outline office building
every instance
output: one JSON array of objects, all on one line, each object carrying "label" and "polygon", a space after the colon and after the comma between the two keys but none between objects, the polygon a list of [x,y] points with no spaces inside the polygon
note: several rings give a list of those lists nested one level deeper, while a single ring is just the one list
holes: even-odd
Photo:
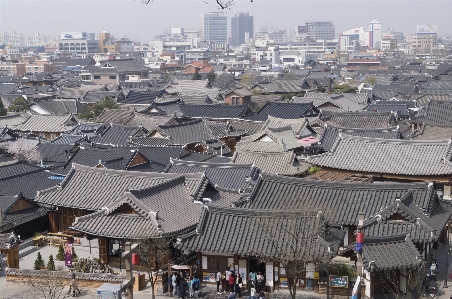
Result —
[{"label": "office building", "polygon": [[201,15],[201,37],[202,41],[205,45],[211,49],[223,49],[227,48],[227,18],[223,12],[213,12]]},{"label": "office building", "polygon": [[379,49],[381,46],[382,33],[381,30],[381,24],[378,20],[373,20],[369,25],[369,35],[368,44],[369,48],[375,48]]},{"label": "office building", "polygon": [[86,32],[62,32],[60,38],[58,45],[58,49],[60,52],[81,53],[98,53],[99,51],[98,42],[95,40],[89,39]]},{"label": "office building", "polygon": [[302,42],[310,40],[311,41],[325,40],[328,41],[335,39],[335,27],[332,22],[326,22],[313,21],[309,22],[306,22],[304,26],[298,26],[297,30],[297,34],[294,40]]},{"label": "office building", "polygon": [[231,38],[230,40],[231,46],[237,46],[250,42],[244,37],[247,36],[252,37],[254,34],[254,29],[253,16],[250,16],[249,13],[238,13],[233,17],[231,19]]}]

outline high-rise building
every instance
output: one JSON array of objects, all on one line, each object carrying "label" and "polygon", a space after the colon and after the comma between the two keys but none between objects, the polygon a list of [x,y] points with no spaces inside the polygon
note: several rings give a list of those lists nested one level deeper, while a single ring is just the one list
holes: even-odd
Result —
[{"label": "high-rise building", "polygon": [[378,20],[373,20],[369,25],[369,35],[368,44],[369,48],[380,48],[381,44],[381,38],[382,34],[381,29],[381,24]]},{"label": "high-rise building", "polygon": [[[311,40],[315,41],[320,40],[333,40],[335,37],[335,27],[332,22],[326,21],[313,21],[309,22],[306,22],[304,28],[299,28],[306,31],[307,31],[307,35],[309,36]],[[302,27],[304,26],[299,26]]]},{"label": "high-rise building", "polygon": [[223,12],[212,12],[210,13],[201,15],[201,36],[202,40],[208,47],[212,49],[221,48],[227,48],[227,18]]},{"label": "high-rise building", "polygon": [[238,13],[233,17],[231,19],[231,38],[230,40],[231,46],[238,46],[246,43],[250,41],[245,39],[246,34],[251,37],[254,35],[254,29],[253,16],[250,16],[249,13]]}]

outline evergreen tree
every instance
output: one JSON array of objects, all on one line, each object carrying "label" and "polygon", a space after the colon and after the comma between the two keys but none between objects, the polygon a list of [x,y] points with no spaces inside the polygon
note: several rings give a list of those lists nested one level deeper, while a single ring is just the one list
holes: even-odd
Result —
[{"label": "evergreen tree", "polygon": [[211,70],[207,75],[208,82],[211,84],[212,83],[216,80],[216,72],[215,74],[214,70]]},{"label": "evergreen tree", "polygon": [[37,257],[34,263],[34,268],[35,270],[39,270],[45,267],[45,263],[41,256],[40,252],[38,252]]},{"label": "evergreen tree", "polygon": [[7,110],[4,106],[3,102],[0,98],[0,116],[4,116],[7,115]]},{"label": "evergreen tree", "polygon": [[14,112],[18,112],[27,111],[29,107],[29,105],[27,101],[23,98],[21,97],[19,97],[15,99],[8,108],[9,111]]},{"label": "evergreen tree", "polygon": [[200,69],[196,68],[195,73],[193,76],[193,80],[201,80],[201,75],[199,74],[199,70]]},{"label": "evergreen tree", "polygon": [[55,271],[55,265],[52,253],[49,257],[49,259],[47,265],[47,270],[51,271]]},{"label": "evergreen tree", "polygon": [[81,118],[85,119],[94,118],[100,115],[104,109],[118,109],[120,108],[118,104],[117,104],[115,100],[107,96],[103,99],[92,106],[91,107],[87,106],[82,112],[78,114],[78,117]]},{"label": "evergreen tree", "polygon": [[58,250],[58,254],[57,252],[56,258],[58,261],[62,261],[65,260],[65,254],[64,249],[62,244],[60,244]]}]

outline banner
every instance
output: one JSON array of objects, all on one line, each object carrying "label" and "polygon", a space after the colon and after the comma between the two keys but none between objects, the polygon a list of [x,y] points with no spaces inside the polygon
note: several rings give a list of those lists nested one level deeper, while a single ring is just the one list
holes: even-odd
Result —
[{"label": "banner", "polygon": [[352,291],[352,297],[350,298],[354,299],[358,299],[358,290],[361,278],[361,276],[358,276]]},{"label": "banner", "polygon": [[68,242],[68,243],[65,244],[65,266],[70,267],[72,267],[72,249],[73,244]]}]

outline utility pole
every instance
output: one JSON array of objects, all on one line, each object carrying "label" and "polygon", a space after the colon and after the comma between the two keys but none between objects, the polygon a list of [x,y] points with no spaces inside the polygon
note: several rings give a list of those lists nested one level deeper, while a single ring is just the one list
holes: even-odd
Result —
[{"label": "utility pole", "polygon": [[364,223],[364,219],[365,217],[363,212],[359,212],[358,217],[358,224],[356,236],[356,245],[355,249],[357,253],[356,272],[357,277],[361,278],[359,283],[357,295],[358,299],[361,299],[361,286],[364,282],[362,278],[363,278],[363,262],[362,257],[363,247],[364,235],[362,229]]},{"label": "utility pole", "polygon": [[445,278],[443,288],[448,288],[448,278],[449,260],[449,253],[450,249],[449,232],[449,221],[448,221],[446,229],[446,240],[447,244],[446,251],[446,265]]}]

